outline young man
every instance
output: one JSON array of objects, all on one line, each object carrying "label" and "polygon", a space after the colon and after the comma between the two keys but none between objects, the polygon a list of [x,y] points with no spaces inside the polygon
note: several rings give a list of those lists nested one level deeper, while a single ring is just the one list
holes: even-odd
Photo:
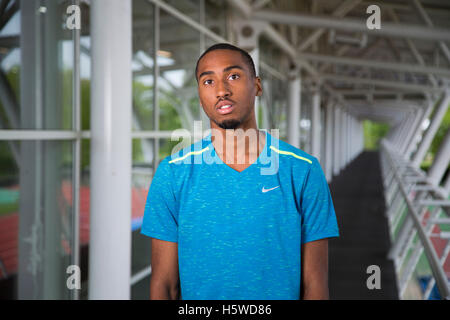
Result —
[{"label": "young man", "polygon": [[150,299],[300,299],[328,299],[328,253],[327,238],[338,236],[338,228],[329,189],[317,159],[268,133],[258,130],[254,110],[255,97],[262,94],[261,83],[255,72],[253,61],[247,52],[228,44],[218,44],[207,49],[197,62],[196,74],[201,105],[210,120],[212,133],[205,138],[164,159],[159,165],[149,190],[141,233],[152,237],[152,272],[150,288]]}]

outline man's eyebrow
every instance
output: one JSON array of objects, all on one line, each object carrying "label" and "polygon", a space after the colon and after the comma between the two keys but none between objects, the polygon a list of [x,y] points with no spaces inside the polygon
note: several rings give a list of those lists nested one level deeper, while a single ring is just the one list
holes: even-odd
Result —
[{"label": "man's eyebrow", "polygon": [[198,77],[199,80],[202,76],[203,76],[211,74],[215,74],[214,73],[213,71],[204,71],[206,72],[202,72]]},{"label": "man's eyebrow", "polygon": [[[234,65],[227,67],[224,69],[223,68],[223,72],[225,72],[229,71],[233,69],[237,69],[244,70],[241,66],[237,65]],[[204,71],[206,72],[202,72],[198,77],[199,79],[203,76],[213,74],[215,73],[212,71]]]},{"label": "man's eyebrow", "polygon": [[244,70],[241,66],[237,65],[233,65],[228,67],[227,67],[224,69],[223,70],[224,72],[229,71],[233,69],[237,69]]}]

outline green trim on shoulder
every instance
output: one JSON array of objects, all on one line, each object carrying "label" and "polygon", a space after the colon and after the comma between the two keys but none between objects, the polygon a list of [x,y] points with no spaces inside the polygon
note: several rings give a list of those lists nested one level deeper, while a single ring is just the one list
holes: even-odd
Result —
[{"label": "green trim on shoulder", "polygon": [[183,160],[189,156],[193,154],[193,155],[197,155],[202,153],[207,150],[209,150],[209,147],[205,147],[205,148],[199,151],[192,151],[183,156],[169,161],[169,164],[174,162]]},{"label": "green trim on shoulder", "polygon": [[271,149],[276,152],[280,154],[289,155],[290,155],[301,160],[303,160],[311,164],[312,164],[312,161],[306,158],[300,156],[292,152],[285,151],[279,150],[272,146],[270,146],[270,150]]}]

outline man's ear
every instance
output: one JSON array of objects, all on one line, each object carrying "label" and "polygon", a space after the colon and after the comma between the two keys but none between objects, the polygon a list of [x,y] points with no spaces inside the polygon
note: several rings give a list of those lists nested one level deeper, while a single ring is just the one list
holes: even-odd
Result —
[{"label": "man's ear", "polygon": [[261,79],[259,77],[255,77],[255,83],[257,91],[256,92],[256,96],[262,96],[263,91],[262,88]]}]

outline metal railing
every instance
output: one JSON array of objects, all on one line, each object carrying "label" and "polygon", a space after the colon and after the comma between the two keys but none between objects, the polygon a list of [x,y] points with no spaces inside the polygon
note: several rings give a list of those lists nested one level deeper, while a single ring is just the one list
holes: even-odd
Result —
[{"label": "metal railing", "polygon": [[[450,291],[449,280],[443,267],[450,250],[450,236],[448,232],[440,231],[440,226],[450,225],[449,213],[450,201],[444,191],[438,187],[428,183],[426,175],[421,170],[416,168],[401,155],[387,140],[383,140],[381,147],[381,161],[386,207],[386,215],[388,219],[392,246],[388,255],[394,262],[396,270],[400,298],[404,298],[408,286],[424,252],[432,275],[426,286],[422,295],[423,299],[429,299],[435,284],[442,299],[450,300]],[[432,238],[445,244],[439,255],[436,249]]]}]

